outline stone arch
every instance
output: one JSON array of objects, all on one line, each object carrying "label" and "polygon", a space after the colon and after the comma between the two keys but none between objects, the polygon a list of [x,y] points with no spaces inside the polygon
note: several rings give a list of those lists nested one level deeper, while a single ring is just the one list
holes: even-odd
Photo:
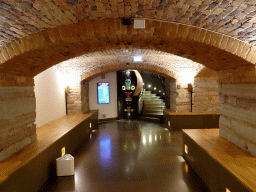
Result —
[{"label": "stone arch", "polygon": [[146,63],[142,63],[138,64],[134,63],[129,63],[127,66],[127,63],[123,63],[121,64],[114,64],[100,67],[92,70],[81,75],[81,81],[89,81],[94,78],[101,75],[102,74],[120,70],[131,69],[143,70],[153,72],[163,76],[169,79],[173,80],[177,78],[177,74],[173,71],[167,69],[161,68],[161,67]]},{"label": "stone arch", "polygon": [[221,70],[251,65],[256,63],[255,47],[239,40],[225,35],[200,28],[181,24],[146,19],[146,29],[134,29],[130,26],[122,25],[121,19],[103,19],[101,20],[91,20],[81,22],[74,24],[66,25],[47,30],[30,35],[6,45],[0,48],[0,72],[3,76],[7,73],[13,73],[18,76],[33,76],[60,62],[86,53],[90,53],[96,51],[102,51],[115,48],[120,49],[138,48],[149,49],[171,53],[187,58],[202,64],[211,69],[216,70]]}]

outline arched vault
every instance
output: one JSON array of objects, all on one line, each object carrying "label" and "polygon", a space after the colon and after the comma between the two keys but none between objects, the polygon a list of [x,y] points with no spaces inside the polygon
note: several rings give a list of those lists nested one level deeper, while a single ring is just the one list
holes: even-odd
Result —
[{"label": "arched vault", "polygon": [[[181,24],[150,20],[146,20],[146,29],[135,29],[131,26],[123,25],[121,19],[103,19],[101,20],[89,20],[45,30],[25,37],[20,40],[11,42],[11,43],[1,47],[0,62],[0,73],[11,73],[22,76],[34,76],[39,73],[52,66],[66,60],[86,54],[92,53],[105,52],[110,49],[121,50],[141,49],[159,51],[169,53],[183,57],[202,64],[209,68],[217,71],[236,68],[238,67],[251,65],[256,62],[254,55],[254,47],[237,39],[225,35],[200,28]],[[99,60],[102,55],[98,55]]]}]

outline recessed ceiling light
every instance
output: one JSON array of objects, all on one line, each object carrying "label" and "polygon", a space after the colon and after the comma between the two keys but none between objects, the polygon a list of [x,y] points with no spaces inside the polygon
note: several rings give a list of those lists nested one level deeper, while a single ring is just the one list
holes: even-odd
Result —
[{"label": "recessed ceiling light", "polygon": [[133,61],[135,62],[142,61],[142,56],[134,56]]}]

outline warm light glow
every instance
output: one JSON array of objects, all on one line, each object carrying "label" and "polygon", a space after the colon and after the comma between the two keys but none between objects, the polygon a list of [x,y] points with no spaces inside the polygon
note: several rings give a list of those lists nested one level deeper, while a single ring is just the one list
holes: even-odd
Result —
[{"label": "warm light glow", "polygon": [[154,91],[155,90],[158,88],[154,87]]},{"label": "warm light glow", "polygon": [[149,138],[149,143],[152,143],[152,135],[150,135]]},{"label": "warm light glow", "polygon": [[151,88],[151,85],[149,83],[148,88]]},{"label": "warm light glow", "polygon": [[168,126],[170,126],[170,121],[168,121]]},{"label": "warm light glow", "polygon": [[61,154],[62,156],[65,155],[65,148],[64,146],[61,150]]},{"label": "warm light glow", "polygon": [[226,192],[232,192],[227,188],[226,188]]},{"label": "warm light glow", "polygon": [[90,122],[90,128],[92,128],[92,124]]},{"label": "warm light glow", "polygon": [[134,56],[133,61],[136,62],[142,61],[142,56]]},{"label": "warm light glow", "polygon": [[197,73],[189,72],[180,72],[179,74],[180,78],[180,82],[185,84],[189,84],[189,83],[193,84],[194,82],[194,78],[196,74]]},{"label": "warm light glow", "polygon": [[188,173],[188,166],[186,162],[185,165],[185,172]]},{"label": "warm light glow", "polygon": [[186,154],[188,154],[188,146],[185,144],[184,148],[186,149],[184,149]]},{"label": "warm light glow", "polygon": [[143,144],[146,145],[146,138],[147,137],[143,136]]},{"label": "warm light glow", "polygon": [[81,80],[81,77],[79,76],[74,75],[70,74],[62,74],[60,77],[60,81],[61,81],[63,86],[66,87],[66,86],[73,87],[80,84]]}]

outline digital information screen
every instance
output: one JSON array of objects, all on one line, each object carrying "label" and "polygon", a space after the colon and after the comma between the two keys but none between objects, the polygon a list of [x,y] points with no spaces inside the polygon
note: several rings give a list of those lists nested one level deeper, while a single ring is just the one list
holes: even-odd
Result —
[{"label": "digital information screen", "polygon": [[97,83],[98,100],[98,104],[109,104],[110,100],[109,102],[109,83]]}]

